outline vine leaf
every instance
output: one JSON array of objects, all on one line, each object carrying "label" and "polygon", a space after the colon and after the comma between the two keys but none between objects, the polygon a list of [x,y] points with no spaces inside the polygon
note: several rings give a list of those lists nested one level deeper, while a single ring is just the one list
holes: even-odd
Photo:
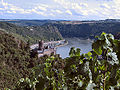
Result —
[{"label": "vine leaf", "polygon": [[93,51],[98,55],[101,55],[102,54],[102,50],[100,45],[99,47],[100,43],[101,42],[97,41],[93,43],[92,46]]},{"label": "vine leaf", "polygon": [[87,52],[89,53],[85,54],[86,59],[91,59],[92,57],[91,58],[92,53],[91,52]]}]

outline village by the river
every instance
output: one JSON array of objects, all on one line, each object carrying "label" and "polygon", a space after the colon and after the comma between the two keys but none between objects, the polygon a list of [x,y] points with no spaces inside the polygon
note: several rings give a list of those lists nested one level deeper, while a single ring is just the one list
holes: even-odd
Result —
[{"label": "village by the river", "polygon": [[30,46],[30,49],[38,53],[38,57],[42,57],[42,56],[46,55],[50,56],[48,55],[54,54],[55,56],[57,47],[60,47],[68,44],[69,43],[65,40],[62,40],[56,41],[44,42],[42,39],[41,42],[40,40],[38,44],[34,44]]},{"label": "village by the river", "polygon": [[40,40],[38,44],[34,44],[30,46],[31,50],[33,50],[37,52],[38,53],[38,57],[41,57],[45,55],[58,54],[63,58],[69,57],[69,52],[71,47],[80,48],[81,49],[81,53],[86,53],[91,50],[92,50],[92,47],[91,47],[93,40],[85,39],[87,40],[76,38],[66,38],[63,40],[57,41],[53,41],[47,42],[41,41]]}]

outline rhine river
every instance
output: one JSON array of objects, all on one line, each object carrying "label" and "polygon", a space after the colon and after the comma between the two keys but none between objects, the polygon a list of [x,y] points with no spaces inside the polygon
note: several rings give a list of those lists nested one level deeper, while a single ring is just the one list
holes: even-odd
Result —
[{"label": "rhine river", "polygon": [[77,38],[67,38],[65,39],[69,42],[68,43],[66,46],[58,47],[56,52],[58,55],[59,53],[61,57],[64,58],[69,57],[69,52],[71,47],[80,48],[81,49],[81,53],[86,53],[90,51],[91,49],[92,51],[92,47],[91,44],[92,46],[92,41],[90,40],[85,40]]}]

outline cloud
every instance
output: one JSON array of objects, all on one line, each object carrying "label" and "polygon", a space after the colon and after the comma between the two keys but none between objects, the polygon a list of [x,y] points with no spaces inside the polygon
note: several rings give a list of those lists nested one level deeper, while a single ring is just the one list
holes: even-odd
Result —
[{"label": "cloud", "polygon": [[113,0],[113,1],[115,4],[120,6],[120,0]]},{"label": "cloud", "polygon": [[80,3],[80,6],[83,7],[88,7],[88,4],[86,3]]},{"label": "cloud", "polygon": [[21,13],[25,13],[25,10],[19,7],[15,6],[12,4],[5,3],[3,0],[2,1],[1,3],[3,7],[4,8],[2,9],[8,13],[16,13],[17,12]]},{"label": "cloud", "polygon": [[65,9],[69,8],[70,4],[70,2],[66,0],[53,0],[54,2],[58,4],[64,8],[67,8]]},{"label": "cloud", "polygon": [[104,3],[100,5],[100,9],[98,10],[102,11],[100,13],[101,15],[100,16],[104,18],[110,18],[115,19],[120,18],[120,1],[118,0],[111,0],[111,2],[109,3]]},{"label": "cloud", "polygon": [[[30,6],[24,6],[18,5],[18,1],[17,0],[17,4],[11,2],[9,3],[7,2],[11,0],[6,0],[6,2],[2,0],[1,0],[0,5],[0,15],[4,14],[3,15],[3,16],[6,15],[6,17],[10,15],[14,17],[18,16],[16,15],[23,17],[27,17],[29,14],[29,18],[31,15],[31,19],[33,17],[41,17],[53,19],[57,18],[57,19],[61,18],[62,19],[98,19],[115,18],[120,18],[120,0],[92,0],[93,1],[85,0],[67,0],[48,0],[43,2],[43,0],[39,0],[38,1],[38,3],[33,3],[37,1],[38,0],[30,0],[33,2],[27,2],[27,0],[26,1],[27,3],[31,3]],[[42,1],[42,3],[40,2]],[[94,1],[94,3],[92,2]]]},{"label": "cloud", "polygon": [[7,13],[16,13],[16,11],[7,11]]},{"label": "cloud", "polygon": [[6,3],[2,0],[2,5],[3,5],[6,12],[9,13],[15,13],[13,14],[17,13],[18,15],[18,13],[26,15],[24,14],[34,14],[32,13],[40,15],[47,17],[51,17],[49,16],[56,17],[61,16],[59,15],[66,17],[64,16],[69,17],[69,15],[72,17],[82,17],[80,18],[84,17],[83,18],[89,15],[94,14],[98,14],[96,10],[94,10],[90,9],[88,4],[86,3],[81,2],[79,3],[67,0],[53,0],[55,4],[53,5],[55,6],[52,6],[48,4],[39,4],[39,3],[30,9],[26,9],[18,7],[12,4]]},{"label": "cloud", "polygon": [[108,4],[104,3],[105,4],[101,4],[100,7],[103,8],[110,9],[111,8]]},{"label": "cloud", "polygon": [[89,0],[87,3],[87,0],[85,4],[85,1],[83,4],[82,0],[80,3],[78,0],[78,2],[67,0],[54,0],[54,2],[60,5],[60,8],[63,8],[66,13],[67,11],[67,14],[74,16],[72,17],[77,16],[77,18],[82,17],[82,18],[87,17],[91,17],[92,19],[93,15],[95,17],[99,17],[97,18],[102,19],[111,18],[109,17],[114,18],[120,18],[120,0],[105,0],[107,1],[103,0],[102,1],[100,0],[101,1],[97,0],[93,2],[95,3],[91,3]]},{"label": "cloud", "polygon": [[55,9],[51,10],[51,12],[59,14],[60,14],[64,13],[60,10],[56,9],[54,10]]},{"label": "cloud", "polygon": [[0,10],[4,10],[4,8],[0,8]]},{"label": "cloud", "polygon": [[53,1],[61,6],[61,8],[69,9],[73,8],[71,9],[81,9],[85,7],[88,7],[88,5],[89,4],[85,3],[80,2],[80,3],[69,1],[71,0],[53,0]]},{"label": "cloud", "polygon": [[43,5],[39,5],[35,7],[34,8],[34,9],[43,11],[47,11],[47,6],[46,6],[42,4]]},{"label": "cloud", "polygon": [[72,15],[72,12],[70,10],[66,10],[66,12],[67,14]]},{"label": "cloud", "polygon": [[[88,9],[88,5],[89,4],[85,3],[80,2],[80,3],[69,1],[71,0],[54,0],[54,2],[60,5],[60,8],[63,8],[63,12],[64,10],[67,14],[71,15],[75,14],[76,15],[81,15],[79,16],[84,15],[88,15],[89,11],[88,13],[87,7]],[[71,12],[71,10],[72,10],[72,11]],[[75,13],[72,13],[73,12]]]},{"label": "cloud", "polygon": [[37,9],[33,9],[30,11],[40,15],[46,16],[46,14],[44,12],[36,10]]},{"label": "cloud", "polygon": [[15,13],[20,14],[18,13],[23,14],[29,14],[34,13],[45,16],[47,15],[43,12],[47,11],[46,7],[47,9],[47,5],[41,4],[36,6],[31,9],[26,9],[26,10],[23,8],[18,7],[12,4],[6,3],[2,0],[1,3],[3,7],[4,8],[0,8],[0,10],[4,10],[4,12],[9,13]]}]

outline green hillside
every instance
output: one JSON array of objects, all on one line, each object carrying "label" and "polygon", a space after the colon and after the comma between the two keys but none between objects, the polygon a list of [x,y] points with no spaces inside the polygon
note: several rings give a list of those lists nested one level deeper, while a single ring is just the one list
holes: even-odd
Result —
[{"label": "green hillside", "polygon": [[[62,36],[67,38],[71,37],[69,38],[73,37],[84,38],[84,39],[89,38],[93,39],[96,35],[100,35],[102,32],[111,33],[114,35],[116,35],[119,31],[120,33],[120,24],[119,20],[115,19],[105,19],[107,20],[91,21],[71,21],[67,20],[69,21],[61,20],[9,20],[7,21],[6,19],[6,22],[14,23],[14,24],[22,26],[27,26],[31,27],[33,26],[38,28],[39,27],[48,27],[49,24],[51,27],[55,26],[54,28],[59,31]],[[38,29],[41,31],[41,28]],[[47,32],[49,33],[48,30]]]},{"label": "green hillside", "polygon": [[105,22],[107,23],[101,22],[103,23],[92,23],[88,24],[90,23],[86,24],[65,24],[57,23],[59,24],[54,24],[54,26],[58,28],[59,31],[63,37],[71,37],[86,38],[93,38],[97,35],[100,35],[102,32],[111,33],[114,35],[118,33],[119,31],[120,33],[120,22]]},{"label": "green hillside", "polygon": [[0,28],[3,29],[5,30],[3,31],[7,31],[7,32],[12,34],[20,38],[25,41],[29,41],[28,40],[32,43],[36,43],[38,40],[42,39],[46,41],[48,41],[52,39],[52,40],[55,39],[53,40],[58,40],[63,39],[57,28],[53,26],[48,25],[46,26],[30,26],[24,27],[15,25],[10,23],[4,22],[0,22]]},{"label": "green hillside", "polygon": [[[17,25],[24,26],[31,28],[35,29],[34,30],[34,34],[33,36],[33,31],[26,30],[27,32],[31,32],[32,34],[29,35],[24,32],[24,36],[27,35],[26,37],[30,39],[32,38],[33,39],[32,41],[32,43],[34,39],[33,38],[39,38],[39,37],[45,40],[47,40],[51,37],[53,40],[53,38],[57,40],[58,39],[62,38],[62,36],[66,38],[78,37],[79,38],[85,38],[83,39],[89,38],[93,39],[96,35],[100,35],[102,32],[111,33],[114,35],[116,35],[119,31],[120,33],[120,22],[113,19],[114,20],[111,20],[107,19],[109,20],[93,21],[68,21],[60,20],[62,21],[58,20],[59,21],[55,20],[9,20],[5,22],[13,23]],[[50,30],[53,30],[52,34],[51,34]],[[56,31],[54,34],[54,30]],[[40,35],[40,36],[38,35],[39,33]],[[43,33],[40,33],[41,32]],[[50,34],[50,37],[49,36]],[[47,36],[49,37],[46,37]],[[42,38],[43,37],[45,38]]]},{"label": "green hillside", "polygon": [[31,77],[29,76],[32,75],[32,71],[31,69],[35,64],[34,58],[35,60],[35,58],[30,57],[30,54],[28,45],[27,45],[22,41],[13,36],[6,33],[5,32],[0,30],[0,89],[7,88],[12,88],[10,89],[14,88],[14,87],[19,79],[25,77],[23,78],[27,77]]}]

